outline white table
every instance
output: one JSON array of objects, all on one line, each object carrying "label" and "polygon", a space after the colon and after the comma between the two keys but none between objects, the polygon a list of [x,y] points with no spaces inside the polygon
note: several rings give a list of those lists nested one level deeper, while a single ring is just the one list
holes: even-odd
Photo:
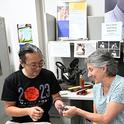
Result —
[{"label": "white table", "polygon": [[77,95],[77,92],[72,92],[65,90],[64,92],[64,90],[59,92],[61,93],[60,94],[63,99],[74,100],[93,100],[93,96],[92,89],[88,89],[87,91],[87,95]]}]

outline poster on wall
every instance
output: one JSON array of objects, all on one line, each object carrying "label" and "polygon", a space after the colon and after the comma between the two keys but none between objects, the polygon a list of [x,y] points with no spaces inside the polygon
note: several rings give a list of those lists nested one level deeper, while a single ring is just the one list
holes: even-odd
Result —
[{"label": "poster on wall", "polygon": [[31,43],[33,42],[32,35],[32,28],[31,24],[17,24],[18,36],[18,40],[20,44],[23,43],[28,43],[26,42]]},{"label": "poster on wall", "polygon": [[86,39],[87,37],[87,4],[85,0],[83,1],[73,1],[75,2],[65,1],[63,3],[63,1],[58,2],[57,7],[57,24],[58,36],[58,40],[69,40]]},{"label": "poster on wall", "polygon": [[105,22],[122,22],[123,23],[122,30],[122,35],[121,40],[124,39],[124,0],[105,0],[105,17],[104,15]]},{"label": "poster on wall", "polygon": [[111,55],[115,58],[120,58],[121,44],[121,42],[119,41],[98,41],[97,44],[97,49],[102,49],[106,50],[111,53]]}]

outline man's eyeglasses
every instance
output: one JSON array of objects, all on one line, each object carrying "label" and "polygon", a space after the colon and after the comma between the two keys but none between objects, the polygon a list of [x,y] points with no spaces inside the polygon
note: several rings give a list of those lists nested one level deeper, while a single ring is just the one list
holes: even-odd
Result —
[{"label": "man's eyeglasses", "polygon": [[42,62],[36,63],[26,64],[25,62],[25,64],[31,68],[31,69],[42,68],[44,64],[44,61],[40,61]]}]

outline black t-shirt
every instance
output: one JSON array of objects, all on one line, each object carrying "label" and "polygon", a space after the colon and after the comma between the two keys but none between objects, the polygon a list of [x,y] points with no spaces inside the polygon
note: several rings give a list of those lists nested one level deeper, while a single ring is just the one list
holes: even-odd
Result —
[{"label": "black t-shirt", "polygon": [[[5,101],[16,101],[16,106],[22,108],[28,107],[39,106],[44,110],[44,114],[42,118],[37,121],[40,122],[49,122],[49,116],[48,112],[52,104],[52,94],[58,93],[61,89],[54,75],[51,71],[44,69],[42,69],[39,75],[35,78],[31,79],[25,76],[22,72],[22,70],[20,70],[16,72],[13,73],[5,79],[5,83],[4,83],[2,95],[1,99]],[[12,121],[17,122],[23,123],[24,122],[32,122],[32,119],[28,116],[24,116],[22,117],[12,117]]]}]

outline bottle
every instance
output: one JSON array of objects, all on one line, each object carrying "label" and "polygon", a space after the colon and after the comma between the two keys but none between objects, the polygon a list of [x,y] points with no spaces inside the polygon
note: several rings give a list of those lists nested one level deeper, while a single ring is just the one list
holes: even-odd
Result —
[{"label": "bottle", "polygon": [[82,95],[86,95],[86,92],[84,84],[85,84],[85,80],[83,79],[83,75],[80,75],[80,84],[82,91],[81,95],[82,93]]},{"label": "bottle", "polygon": [[84,89],[84,80],[82,74],[80,76],[80,80],[79,85],[82,86],[80,87]]}]

